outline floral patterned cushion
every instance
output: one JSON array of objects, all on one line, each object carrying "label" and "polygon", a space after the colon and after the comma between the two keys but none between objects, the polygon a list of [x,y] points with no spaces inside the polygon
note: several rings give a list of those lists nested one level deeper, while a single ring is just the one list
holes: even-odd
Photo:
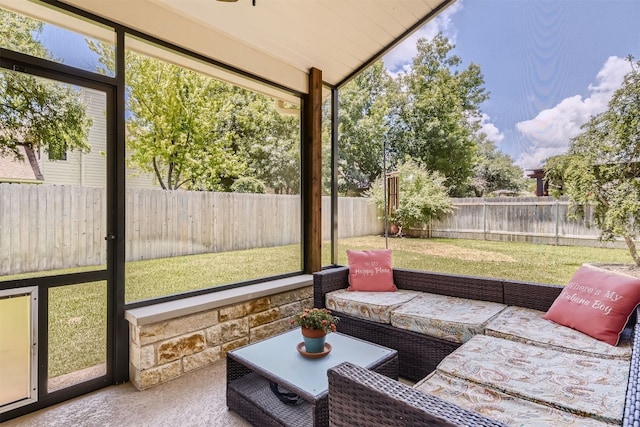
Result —
[{"label": "floral patterned cushion", "polygon": [[553,407],[580,415],[589,416],[601,421],[620,424],[622,420],[626,388],[629,375],[630,363],[623,360],[598,358],[564,352],[484,335],[477,335],[444,359],[437,368],[439,372],[480,384],[518,398]]},{"label": "floral patterned cushion", "polygon": [[504,304],[467,299],[427,293],[421,293],[415,298],[392,311],[391,316],[391,324],[396,327],[433,336],[454,342],[463,343],[467,341],[476,334],[482,334],[488,321],[506,307]]},{"label": "floral patterned cushion", "polygon": [[512,306],[507,308],[487,324],[485,333],[488,335],[545,347],[558,349],[583,355],[630,360],[632,351],[630,339],[622,339],[617,346],[612,346],[573,329],[558,324],[543,318],[544,312]]},{"label": "floral patterned cushion", "polygon": [[577,427],[597,427],[611,425],[588,417],[581,416],[526,400],[514,397],[491,388],[435,371],[413,387],[419,390],[431,394],[469,410],[479,413],[484,416],[511,426],[547,427],[552,426]]},{"label": "floral patterned cushion", "polygon": [[416,297],[417,292],[399,290],[395,292],[370,292],[364,291],[354,292],[344,289],[327,293],[325,300],[326,307],[330,310],[338,313],[342,313],[380,323],[390,323],[390,314],[393,309],[410,300]]}]

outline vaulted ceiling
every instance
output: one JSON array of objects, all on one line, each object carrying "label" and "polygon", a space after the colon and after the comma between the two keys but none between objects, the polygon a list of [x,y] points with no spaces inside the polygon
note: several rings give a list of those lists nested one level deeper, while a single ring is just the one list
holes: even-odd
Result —
[{"label": "vaulted ceiling", "polygon": [[240,0],[236,2],[208,0],[63,0],[66,3],[166,41],[183,47],[296,91],[306,93],[309,68],[314,67],[322,71],[323,81],[332,86],[338,86],[346,81],[363,67],[380,56],[455,0]]}]

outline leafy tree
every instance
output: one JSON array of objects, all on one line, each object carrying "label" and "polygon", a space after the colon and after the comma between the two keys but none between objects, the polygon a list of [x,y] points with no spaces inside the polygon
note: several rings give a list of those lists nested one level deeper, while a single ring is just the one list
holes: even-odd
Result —
[{"label": "leafy tree", "polygon": [[431,170],[438,171],[446,177],[451,196],[461,196],[466,194],[477,153],[477,132],[479,128],[480,104],[489,97],[483,88],[484,80],[479,66],[471,63],[466,69],[460,69],[462,61],[460,57],[450,53],[454,46],[440,33],[431,40],[419,39],[417,45],[417,55],[413,58],[412,67],[403,78],[403,86],[406,99],[402,113],[404,129],[401,137],[395,141],[394,147],[401,156],[408,155],[419,160]]},{"label": "leafy tree", "polygon": [[332,132],[331,97],[327,97],[322,104],[322,120],[321,118],[322,133],[322,195],[327,196],[331,194],[332,188],[332,178],[331,174],[332,166],[332,143],[331,138]]},{"label": "leafy tree", "polygon": [[[165,189],[185,188],[194,190],[229,191],[236,180],[243,177],[251,177],[261,181],[276,192],[299,192],[299,133],[295,118],[282,116],[275,110],[273,99],[214,79],[202,74],[129,51],[126,56],[128,93],[127,108],[131,114],[127,120],[127,146],[130,151],[129,165],[142,171],[154,173],[161,187]],[[106,69],[114,69],[114,52],[104,44],[89,42],[89,47],[100,55],[100,60]]]},{"label": "leafy tree", "polygon": [[[569,155],[568,153],[563,155],[557,155],[546,159],[544,163],[544,180],[548,183],[550,196],[559,197],[565,194],[564,187],[564,177],[569,175],[572,161],[579,159]],[[577,209],[577,205],[571,205],[570,213]],[[580,217],[580,215],[571,215],[575,217]]]},{"label": "leafy tree", "polygon": [[224,190],[245,170],[246,165],[234,156],[233,135],[220,131],[216,115],[225,108],[222,101],[228,94],[228,86],[218,81],[184,68],[148,57],[129,52],[127,59],[128,109],[132,114],[127,120],[127,146],[131,150],[130,165],[146,172],[154,172],[162,189],[177,189]]},{"label": "leafy tree", "polygon": [[[238,127],[244,131],[233,132],[238,148],[237,155],[243,156],[247,165],[244,175],[253,177],[262,182],[276,194],[300,194],[300,115],[283,115],[273,108],[274,102],[271,98],[255,93],[247,93],[242,97],[238,96],[226,103],[234,107],[236,116],[235,120],[242,120],[242,125]],[[224,114],[217,117],[220,122],[227,125],[233,121]],[[244,108],[240,109],[241,104]]]},{"label": "leafy tree", "polygon": [[628,56],[631,71],[626,75],[620,88],[614,93],[606,111],[592,118],[580,128],[583,132],[572,139],[567,155],[552,158],[547,161],[545,168],[552,193],[557,195],[560,189],[571,198],[571,216],[579,218],[584,217],[586,206],[593,206],[595,223],[601,231],[601,239],[611,240],[618,236],[623,238],[636,265],[640,266],[640,259],[633,239],[637,237],[640,230],[640,62],[634,62],[633,57]]},{"label": "leafy tree", "polygon": [[[42,147],[53,157],[57,157],[69,150],[78,150],[89,151],[87,140],[91,120],[86,113],[86,106],[79,100],[79,91],[64,84],[12,71],[0,71],[0,155],[11,155],[18,160],[23,160],[19,147],[23,145],[33,149]],[[42,30],[43,24],[30,18],[0,9],[0,44],[4,47],[42,58],[53,59],[46,49],[33,37]]]},{"label": "leafy tree", "polygon": [[241,177],[234,182],[231,187],[231,191],[241,193],[258,193],[262,194],[266,193],[266,188],[263,182],[255,178],[251,177]]},{"label": "leafy tree", "polygon": [[[428,170],[412,159],[407,157],[403,162],[398,164],[397,171],[399,191],[399,205],[395,207],[389,217],[390,221],[398,226],[400,236],[404,227],[413,227],[429,223],[432,219],[436,219],[453,211],[451,200],[447,193],[446,180],[440,172]],[[385,209],[384,198],[384,184],[381,176],[375,182],[369,193],[379,208]]]},{"label": "leafy tree", "polygon": [[385,69],[382,62],[378,61],[357,76],[339,91],[339,169],[338,184],[340,194],[359,195],[369,189],[376,178],[382,173],[384,140],[390,140],[390,134],[394,129],[391,123],[398,94],[398,86]]},{"label": "leafy tree", "polygon": [[523,169],[514,164],[510,156],[498,150],[493,142],[484,139],[478,146],[478,153],[476,162],[473,168],[473,176],[471,182],[471,189],[476,197],[483,197],[498,190],[509,190],[516,193],[525,188],[526,182]]}]

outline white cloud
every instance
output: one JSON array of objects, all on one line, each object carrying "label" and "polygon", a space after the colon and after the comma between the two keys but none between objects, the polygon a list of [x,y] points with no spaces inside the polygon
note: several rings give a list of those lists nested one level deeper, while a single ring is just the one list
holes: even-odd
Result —
[{"label": "white cloud", "polygon": [[394,77],[399,71],[406,71],[410,65],[411,61],[417,52],[416,45],[419,38],[431,39],[440,32],[446,33],[452,42],[455,40],[454,28],[451,17],[463,7],[462,1],[457,1],[443,11],[430,21],[407,38],[383,57],[383,61],[386,67]]},{"label": "white cloud", "polygon": [[485,133],[488,139],[493,142],[497,145],[505,138],[504,134],[499,130],[497,126],[489,121],[492,119],[486,114],[482,112],[482,116],[480,120],[480,126],[481,124],[480,132]]},{"label": "white cloud", "polygon": [[630,71],[630,64],[623,58],[612,56],[607,59],[596,77],[597,83],[588,86],[590,94],[584,99],[579,95],[566,98],[552,108],[541,111],[535,118],[517,123],[516,128],[527,141],[529,148],[518,157],[516,163],[525,169],[532,169],[540,167],[546,158],[566,152],[571,138],[580,133],[580,126],[589,120],[593,116],[605,111],[614,91],[619,88],[623,80],[624,75]]}]

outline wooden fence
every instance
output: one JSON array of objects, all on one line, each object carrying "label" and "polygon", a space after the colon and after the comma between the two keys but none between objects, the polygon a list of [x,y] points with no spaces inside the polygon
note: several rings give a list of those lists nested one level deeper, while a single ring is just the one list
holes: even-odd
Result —
[{"label": "wooden fence", "polygon": [[[173,191],[150,189],[128,189],[126,193],[125,246],[127,261],[295,244],[301,242],[301,200],[299,196]],[[104,264],[106,259],[106,205],[104,189],[74,186],[0,184],[0,275]],[[434,237],[461,238],[526,242],[561,245],[609,246],[624,247],[624,242],[607,243],[598,241],[599,230],[591,226],[591,211],[587,211],[587,220],[576,221],[567,219],[568,199],[538,198],[474,198],[454,199],[454,213],[443,220],[432,223],[429,229],[413,230],[411,234],[429,234]],[[383,233],[383,223],[375,206],[369,199],[340,197],[338,205],[338,222],[339,238],[378,234]],[[330,197],[323,197],[323,240],[330,240]]]},{"label": "wooden fence", "polygon": [[[152,189],[128,189],[126,193],[125,248],[127,261],[295,244],[301,241],[301,200],[299,196],[171,191]],[[106,205],[104,189],[73,186],[10,184],[0,184],[0,275],[104,264],[106,260]],[[373,203],[364,198],[340,198],[338,215],[339,238],[383,233],[383,224]],[[323,199],[323,239],[330,240],[330,198]]]},{"label": "wooden fence", "polygon": [[106,257],[106,204],[103,189],[87,187],[55,186],[20,184],[0,184],[0,275],[14,274],[79,266],[104,264]]},{"label": "wooden fence", "polygon": [[[626,247],[623,241],[609,242],[598,241],[599,231],[593,224],[593,211],[588,207],[584,220],[572,220],[567,217],[569,205],[568,198],[531,197],[529,198],[458,198],[453,200],[454,213],[439,221],[434,221],[429,230],[431,237],[461,238],[538,243],[560,245],[613,247]],[[417,234],[421,234],[418,229]]]}]

